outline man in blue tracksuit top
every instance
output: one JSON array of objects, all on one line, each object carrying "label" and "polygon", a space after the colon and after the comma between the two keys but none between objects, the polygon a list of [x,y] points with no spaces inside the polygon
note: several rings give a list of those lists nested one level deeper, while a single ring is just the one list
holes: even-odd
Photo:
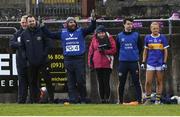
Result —
[{"label": "man in blue tracksuit top", "polygon": [[18,30],[10,40],[9,45],[11,48],[16,50],[16,64],[18,75],[18,103],[25,103],[26,101],[27,96],[28,92],[28,84],[27,67],[27,62],[25,58],[24,60],[25,53],[21,46],[21,35],[23,31],[27,28],[26,16],[22,16],[20,23],[21,27],[20,30]]},{"label": "man in blue tracksuit top", "polygon": [[79,98],[83,104],[86,100],[86,88],[85,69],[85,48],[86,50],[85,41],[85,36],[93,32],[96,27],[96,21],[93,17],[94,20],[91,21],[91,25],[87,28],[85,28],[77,27],[77,23],[75,19],[72,17],[68,17],[66,21],[66,25],[67,27],[57,32],[52,33],[47,30],[47,28],[44,28],[44,30],[49,38],[56,39],[60,39],[62,44],[63,49],[64,61],[65,67],[67,71],[68,83],[68,91],[69,99],[71,103],[78,103]]},{"label": "man in blue tracksuit top", "polygon": [[133,26],[133,19],[127,18],[128,19],[124,19],[123,23],[124,27],[124,31],[119,33],[117,37],[117,45],[119,53],[119,82],[120,80],[119,89],[119,103],[123,104],[123,97],[125,84],[127,77],[128,72],[130,72],[132,79],[133,83],[135,86],[136,93],[137,97],[137,101],[140,103],[141,103],[142,95],[140,82],[139,75],[139,65],[138,67],[139,56],[142,49],[142,46],[139,34],[137,32],[133,32],[132,30]]},{"label": "man in blue tracksuit top", "polygon": [[27,24],[28,26],[26,30],[22,33],[21,37],[22,41],[21,40],[22,46],[23,50],[24,48],[25,54],[27,56],[25,56],[28,63],[28,69],[30,73],[29,81],[30,99],[30,103],[38,103],[41,101],[40,98],[40,89],[39,84],[40,79],[38,79],[38,76],[40,72],[41,69],[42,71],[43,77],[46,84],[46,86],[49,98],[49,103],[53,103],[54,99],[54,94],[50,76],[49,75],[48,60],[48,51],[50,46],[49,39],[45,37],[45,35],[40,26],[38,26],[36,20],[34,16],[29,15],[28,17],[27,15]]}]

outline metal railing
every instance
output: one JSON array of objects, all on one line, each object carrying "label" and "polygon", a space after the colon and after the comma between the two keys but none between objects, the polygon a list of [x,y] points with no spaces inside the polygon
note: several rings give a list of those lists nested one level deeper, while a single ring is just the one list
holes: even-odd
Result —
[{"label": "metal railing", "polygon": [[[169,19],[137,19],[133,21],[136,22],[134,23],[138,22],[142,23],[142,27],[138,27],[138,29],[140,29],[146,27],[148,28],[149,27],[151,22],[156,21],[156,22],[160,22],[164,25],[165,25],[166,28],[168,28],[168,33],[166,34],[172,35],[173,33],[173,27],[177,27],[178,25],[180,28],[180,19],[175,20]],[[98,19],[97,22],[97,24],[101,24],[105,25],[106,28],[112,28],[121,27],[123,26],[122,22],[124,21],[122,20],[102,20]],[[15,29],[13,30],[17,31],[17,27],[12,26],[15,24],[17,25],[20,23],[18,22],[0,22],[0,29]],[[45,24],[49,25],[54,24],[59,24],[63,25],[64,22],[65,24],[65,20],[44,20]],[[83,20],[77,20],[77,21],[81,26],[81,24],[85,24],[91,21],[89,19],[85,19]],[[3,35],[9,35],[7,34],[2,34],[0,30],[0,36]],[[4,28],[3,26],[4,24]],[[174,24],[175,23],[177,24]],[[162,28],[163,30],[163,27]]]},{"label": "metal railing", "polygon": [[17,32],[17,28],[15,27],[0,27],[0,38],[4,37],[8,38],[13,36],[13,34]]},{"label": "metal railing", "polygon": [[[150,23],[154,21],[163,23],[164,22],[165,24],[165,21],[167,25],[168,23],[167,27],[168,25],[168,34],[171,35],[172,35],[173,32],[172,31],[173,26],[177,26],[172,24],[174,23],[172,22],[178,22],[180,27],[180,19],[173,20],[171,19],[137,19],[133,21],[136,22],[141,22],[142,24],[145,23],[149,22],[148,28],[150,25]],[[97,24],[101,24],[112,23],[121,23],[124,21],[122,20],[97,20]],[[48,24],[59,23],[63,23],[66,21],[64,20],[58,20],[54,21],[46,21],[44,22]],[[81,23],[86,23],[91,21],[87,19],[83,20],[79,20],[76,22]],[[117,26],[116,24],[115,26]],[[139,28],[141,28],[140,26]]]}]

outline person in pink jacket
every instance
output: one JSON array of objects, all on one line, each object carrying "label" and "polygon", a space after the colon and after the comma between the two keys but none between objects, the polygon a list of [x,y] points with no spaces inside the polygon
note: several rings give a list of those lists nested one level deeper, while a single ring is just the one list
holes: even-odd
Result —
[{"label": "person in pink jacket", "polygon": [[110,91],[110,86],[109,82],[110,80],[110,76],[113,66],[114,55],[116,54],[116,44],[114,38],[107,32],[106,31],[104,26],[102,25],[101,25],[96,28],[95,33],[92,38],[92,40],[89,48],[88,57],[88,63],[89,67],[95,69],[97,74],[97,78],[99,85],[99,89],[101,101],[103,103],[109,103]]}]

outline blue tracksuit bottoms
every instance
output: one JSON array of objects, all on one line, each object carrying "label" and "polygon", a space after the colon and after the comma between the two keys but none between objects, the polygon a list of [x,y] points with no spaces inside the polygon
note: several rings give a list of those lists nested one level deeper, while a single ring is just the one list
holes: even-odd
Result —
[{"label": "blue tracksuit bottoms", "polygon": [[132,81],[135,87],[136,92],[135,90],[137,96],[136,98],[139,103],[141,103],[142,97],[141,85],[140,84],[139,71],[138,62],[136,61],[130,62],[132,61],[120,61],[119,66],[119,83],[120,81],[119,88],[119,99],[120,103],[124,103],[123,102],[124,89],[127,77],[128,72],[130,72],[131,78],[132,76]]}]

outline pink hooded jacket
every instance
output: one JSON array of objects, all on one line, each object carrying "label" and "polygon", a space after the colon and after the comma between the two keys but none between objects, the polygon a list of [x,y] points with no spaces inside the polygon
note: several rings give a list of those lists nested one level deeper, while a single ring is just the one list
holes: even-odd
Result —
[{"label": "pink hooded jacket", "polygon": [[113,61],[114,59],[113,55],[117,54],[116,53],[116,44],[114,39],[111,35],[107,36],[109,37],[109,41],[111,46],[111,48],[107,50],[102,51],[104,52],[98,50],[99,43],[95,35],[93,35],[91,43],[89,48],[88,57],[88,64],[90,68],[112,68]]}]

